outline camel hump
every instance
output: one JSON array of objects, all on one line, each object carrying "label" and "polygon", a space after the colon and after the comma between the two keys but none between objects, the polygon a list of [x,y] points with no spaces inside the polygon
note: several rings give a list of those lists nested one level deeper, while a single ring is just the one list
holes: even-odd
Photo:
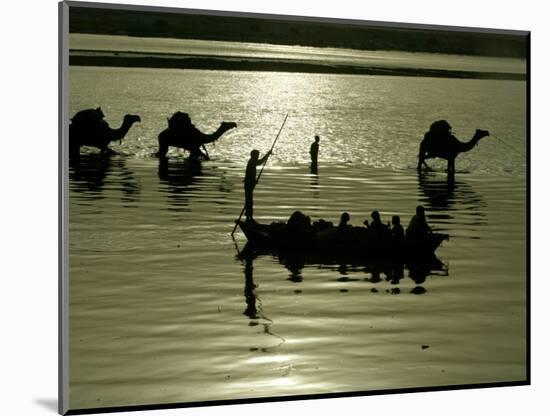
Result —
[{"label": "camel hump", "polygon": [[175,113],[168,119],[168,124],[169,128],[174,129],[184,129],[190,126],[191,124],[191,120],[188,114],[179,111]]},{"label": "camel hump", "polygon": [[78,124],[95,125],[100,124],[103,120],[104,114],[99,106],[98,108],[94,109],[88,109],[82,110],[76,113],[71,120],[74,123]]},{"label": "camel hump", "polygon": [[451,129],[451,127],[449,123],[445,120],[438,120],[430,125],[430,129],[429,132],[436,136],[444,136],[448,135]]}]

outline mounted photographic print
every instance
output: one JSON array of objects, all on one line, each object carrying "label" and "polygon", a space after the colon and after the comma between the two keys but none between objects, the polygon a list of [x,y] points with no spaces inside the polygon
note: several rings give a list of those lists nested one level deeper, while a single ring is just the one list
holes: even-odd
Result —
[{"label": "mounted photographic print", "polygon": [[68,1],[60,3],[60,194],[62,243],[60,249],[60,413],[85,413],[453,389],[522,385],[530,383],[529,356],[529,32],[504,30],[192,10]]}]

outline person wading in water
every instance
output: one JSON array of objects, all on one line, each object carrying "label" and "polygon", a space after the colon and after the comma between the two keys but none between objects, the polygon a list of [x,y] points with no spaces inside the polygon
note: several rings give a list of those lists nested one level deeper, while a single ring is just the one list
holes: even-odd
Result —
[{"label": "person wading in water", "polygon": [[258,150],[255,149],[250,152],[250,158],[247,164],[245,176],[244,180],[245,196],[245,216],[247,222],[253,221],[253,192],[257,182],[256,167],[264,163],[268,158],[272,152],[271,150],[266,153],[264,157],[260,159]]},{"label": "person wading in water", "polygon": [[320,139],[318,135],[315,136],[315,141],[311,144],[310,148],[311,166],[312,170],[316,170],[318,165],[318,163],[319,143]]}]

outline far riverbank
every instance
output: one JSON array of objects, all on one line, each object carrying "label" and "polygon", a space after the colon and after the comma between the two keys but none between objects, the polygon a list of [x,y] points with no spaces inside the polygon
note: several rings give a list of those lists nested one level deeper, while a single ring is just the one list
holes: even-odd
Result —
[{"label": "far riverbank", "polygon": [[258,71],[308,73],[329,73],[334,74],[402,76],[477,79],[510,80],[525,81],[528,77],[523,73],[437,69],[427,68],[413,68],[353,65],[345,64],[326,63],[307,61],[241,57],[237,56],[229,57],[225,56],[151,53],[144,53],[129,51],[121,52],[82,50],[72,49],[69,54],[69,64],[75,66],[137,67],[152,68],[167,68],[217,70]]}]

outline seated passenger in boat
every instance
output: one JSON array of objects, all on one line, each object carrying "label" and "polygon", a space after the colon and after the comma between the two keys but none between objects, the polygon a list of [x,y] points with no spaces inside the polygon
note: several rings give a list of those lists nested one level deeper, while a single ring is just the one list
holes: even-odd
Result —
[{"label": "seated passenger in boat", "polygon": [[324,219],[320,219],[312,223],[312,229],[314,233],[316,233],[325,230],[330,229],[333,227],[333,223],[329,221],[325,221]]},{"label": "seated passenger in boat", "polygon": [[416,214],[411,219],[406,231],[406,239],[410,241],[415,241],[422,240],[431,235],[432,231],[427,222],[425,216],[425,211],[423,206],[419,205],[416,209]]},{"label": "seated passenger in boat", "polygon": [[348,224],[350,217],[348,213],[347,212],[343,212],[341,216],[340,221],[337,228],[338,230],[338,232],[343,232],[347,230],[351,229],[351,225]]},{"label": "seated passenger in boat", "polygon": [[400,244],[400,243],[404,242],[405,238],[405,233],[403,228],[400,222],[400,218],[397,214],[392,217],[392,225],[391,234],[393,242]]},{"label": "seated passenger in boat", "polygon": [[306,215],[299,211],[295,211],[289,218],[287,222],[287,229],[296,232],[302,232],[311,231],[311,221],[310,217]]},{"label": "seated passenger in boat", "polygon": [[375,239],[381,239],[385,238],[389,236],[389,231],[387,226],[382,223],[379,211],[373,211],[371,214],[372,221],[369,225],[368,221],[364,222],[367,227],[367,231],[370,236]]}]

